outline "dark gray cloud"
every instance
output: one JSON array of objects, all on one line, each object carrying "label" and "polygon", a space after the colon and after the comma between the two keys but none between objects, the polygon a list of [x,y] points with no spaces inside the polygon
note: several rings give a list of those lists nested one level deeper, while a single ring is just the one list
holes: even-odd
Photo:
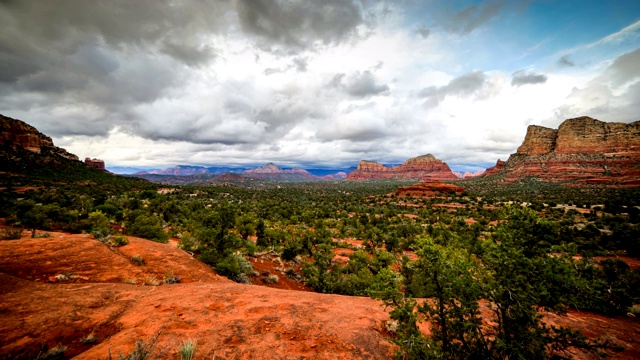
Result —
[{"label": "dark gray cloud", "polygon": [[448,96],[468,96],[476,94],[484,88],[487,82],[486,74],[480,71],[475,71],[460,76],[452,80],[446,85],[439,87],[432,86],[422,89],[418,94],[419,97],[426,98],[424,105],[429,108],[435,107]]},{"label": "dark gray cloud", "polygon": [[204,45],[198,48],[193,46],[190,46],[180,43],[168,41],[163,44],[161,51],[166,54],[176,59],[189,66],[199,66],[207,63],[215,57],[215,52],[211,47]]},{"label": "dark gray cloud", "polygon": [[548,121],[548,125],[555,126],[565,119],[587,114],[592,117],[605,121],[629,122],[637,120],[640,112],[640,81],[640,47],[630,52],[623,54],[616,58],[606,70],[599,76],[590,81],[586,86],[580,88],[576,87],[566,99],[563,105],[555,109],[555,116]]},{"label": "dark gray cloud", "polygon": [[[4,24],[0,36],[0,91],[4,93],[20,93],[22,97],[38,96],[38,106],[42,109],[64,108],[87,111],[87,118],[100,113],[106,119],[108,114],[121,114],[110,119],[110,126],[86,127],[75,122],[73,117],[53,128],[52,135],[64,133],[74,134],[80,131],[87,135],[104,135],[112,128],[132,120],[127,114],[130,107],[142,103],[151,103],[164,96],[166,92],[178,88],[186,80],[185,69],[192,66],[200,66],[214,60],[216,55],[214,49],[203,40],[206,34],[214,34],[225,12],[232,4],[222,1],[172,1],[134,2],[119,0],[103,2],[64,0],[46,2],[27,0],[0,3],[0,23]],[[1,108],[14,108],[16,99],[3,97],[0,101]]]},{"label": "dark gray cloud", "polygon": [[564,55],[559,59],[557,63],[562,67],[574,67],[575,65],[574,61],[572,60],[570,55]]},{"label": "dark gray cloud", "polygon": [[237,10],[244,30],[257,36],[268,40],[268,47],[277,44],[295,48],[307,48],[317,41],[327,44],[341,41],[350,35],[356,26],[363,22],[363,18],[359,8],[353,1],[343,0],[303,1],[269,0],[237,0]]},{"label": "dark gray cloud", "polygon": [[619,86],[635,80],[640,77],[640,47],[630,52],[622,55],[615,59],[611,66],[607,69],[603,75],[607,81],[611,82],[612,86]]},{"label": "dark gray cloud", "polygon": [[390,89],[388,85],[378,83],[374,75],[371,71],[367,70],[365,71],[358,71],[348,75],[342,74],[336,74],[331,81],[329,85],[332,87],[340,89],[354,97],[364,97],[376,95],[380,95],[388,93]]},{"label": "dark gray cloud", "polygon": [[546,75],[542,74],[537,74],[529,72],[523,70],[519,70],[513,74],[511,84],[513,86],[517,86],[517,87],[530,84],[541,84],[545,83],[548,79]]},{"label": "dark gray cloud", "polygon": [[416,31],[417,34],[423,38],[428,38],[430,34],[430,30],[426,27],[424,26],[420,26]]}]

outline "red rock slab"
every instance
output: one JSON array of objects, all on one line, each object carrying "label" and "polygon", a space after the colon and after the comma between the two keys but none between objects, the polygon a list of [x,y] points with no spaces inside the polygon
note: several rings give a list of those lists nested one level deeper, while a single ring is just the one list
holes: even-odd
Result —
[{"label": "red rock slab", "polygon": [[[189,339],[198,339],[197,358],[238,359],[276,358],[285,359],[311,358],[338,359],[385,359],[391,357],[393,349],[384,334],[384,324],[389,318],[378,301],[365,298],[280,290],[233,283],[197,283],[166,285],[154,287],[113,284],[40,284],[0,274],[0,307],[3,317],[0,327],[0,357],[9,358],[35,356],[42,343],[52,346],[59,343],[68,346],[66,356],[75,356],[79,359],[105,359],[110,352],[117,357],[117,353],[128,354],[133,348],[137,340],[149,340],[161,330],[155,350],[166,349],[158,358],[173,359],[180,342]],[[91,347],[81,344],[80,339],[93,331],[99,339],[99,344]]]},{"label": "red rock slab", "polygon": [[[70,276],[70,282],[121,282],[125,279],[136,279],[140,283],[145,277],[154,276],[161,281],[167,275],[179,276],[182,282],[228,282],[229,280],[216,274],[210,267],[197,260],[187,253],[170,244],[164,244],[129,236],[130,245],[114,248],[94,239],[89,234],[68,234],[50,231],[51,238],[31,238],[25,230],[20,240],[0,241],[0,272],[20,278],[36,281],[52,281],[57,275],[64,274]],[[140,255],[144,261],[144,265],[136,265],[130,259],[135,255]]]}]

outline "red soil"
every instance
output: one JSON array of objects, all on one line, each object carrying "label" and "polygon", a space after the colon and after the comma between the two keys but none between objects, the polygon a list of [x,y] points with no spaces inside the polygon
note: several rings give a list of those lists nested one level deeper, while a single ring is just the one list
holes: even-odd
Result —
[{"label": "red soil", "polygon": [[[27,238],[0,243],[0,358],[35,358],[44,343],[51,347],[59,343],[68,346],[65,356],[81,359],[107,358],[109,351],[117,358],[119,352],[126,354],[133,348],[137,340],[147,340],[163,329],[155,349],[167,350],[159,358],[175,358],[175,351],[183,340],[198,339],[197,358],[217,359],[294,358],[387,359],[394,351],[384,334],[384,325],[388,318],[380,303],[372,299],[283,290],[233,283],[173,246],[130,237],[131,244],[115,249],[83,235],[52,234],[51,238]],[[140,279],[154,274],[160,279],[169,272],[181,277],[183,283],[157,286],[141,286],[122,283],[122,279],[134,276]],[[79,340],[93,332],[99,340],[96,345],[85,345]],[[130,255],[141,254],[146,264],[138,267],[130,261]],[[55,276],[63,273],[71,276],[70,281],[56,281]],[[278,272],[281,284],[287,283]],[[46,283],[51,277],[57,283]]]},{"label": "red soil", "polygon": [[[164,351],[158,358],[175,358],[175,352],[181,342],[188,339],[198,339],[197,358],[238,359],[270,358],[291,359],[305,358],[334,359],[388,359],[394,351],[384,329],[389,317],[379,302],[371,299],[285,290],[233,283],[174,246],[131,237],[129,245],[113,249],[85,235],[71,235],[53,232],[51,238],[28,239],[26,231],[22,239],[0,242],[0,358],[35,358],[43,344],[53,346],[59,343],[68,347],[65,356],[81,359],[107,358],[110,351],[117,359],[119,353],[128,354],[138,340],[148,340],[162,330],[155,349]],[[545,315],[549,324],[570,325],[590,336],[599,336],[614,340],[627,349],[614,358],[631,359],[640,357],[640,320],[628,318],[612,318],[584,312],[570,311],[567,316]],[[256,271],[268,270],[280,278],[279,282],[270,286],[298,290],[309,290],[299,283],[289,279],[275,268],[281,267],[277,260],[258,257],[250,260]],[[121,280],[134,278],[141,279],[154,275],[159,279],[170,273],[181,277],[183,283],[147,286],[125,284]],[[82,344],[81,339],[93,332],[98,339],[97,345]],[[134,265],[129,258],[139,254],[145,261],[144,265]],[[56,275],[70,275],[70,280],[57,280]],[[577,358],[591,358],[586,354],[574,352]],[[361,241],[348,239],[355,244]]]}]

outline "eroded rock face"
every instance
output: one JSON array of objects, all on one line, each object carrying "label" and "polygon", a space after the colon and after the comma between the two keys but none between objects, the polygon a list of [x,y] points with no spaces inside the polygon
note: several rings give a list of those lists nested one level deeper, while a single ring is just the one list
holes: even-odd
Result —
[{"label": "eroded rock face", "polygon": [[11,148],[17,151],[25,150],[40,154],[46,150],[71,160],[79,160],[78,157],[61,148],[55,147],[51,138],[41,133],[34,127],[20,120],[0,115],[0,144]]},{"label": "eroded rock face", "polygon": [[453,193],[460,194],[464,192],[464,188],[452,184],[448,184],[438,180],[431,181],[420,183],[405,187],[401,187],[396,191],[395,195],[400,198],[410,196],[414,198],[430,198]]},{"label": "eroded rock face", "polygon": [[528,177],[534,177],[553,182],[570,182],[574,185],[601,185],[627,187],[640,186],[640,120],[629,124],[621,123],[608,123],[587,117],[580,117],[564,121],[557,130],[536,126],[530,126],[524,141],[515,154],[511,155],[507,162],[499,161],[493,168],[487,169],[485,176],[500,175],[509,182]]},{"label": "eroded rock face", "polygon": [[347,176],[347,180],[361,181],[366,180],[382,180],[387,179],[420,181],[437,180],[454,180],[458,178],[451,170],[447,164],[436,158],[430,154],[408,159],[404,164],[390,168],[376,162],[364,160],[360,161],[358,168]]},{"label": "eroded rock face", "polygon": [[534,155],[541,154],[547,154],[553,151],[556,144],[557,130],[535,125],[532,125],[528,127],[526,135],[522,145],[517,149],[517,153],[522,154]]},{"label": "eroded rock face", "polygon": [[88,157],[86,159],[85,157],[84,163],[89,166],[99,170],[105,171],[105,164],[103,160],[98,159],[94,158],[92,159]]},{"label": "eroded rock face", "polygon": [[484,176],[489,176],[494,175],[500,173],[503,169],[506,163],[506,162],[499,159],[494,166],[489,168],[484,172]]},{"label": "eroded rock face", "polygon": [[42,147],[52,147],[53,145],[51,138],[41,133],[35,128],[21,121],[0,115],[0,142],[15,147],[20,147],[33,152],[40,153]]}]

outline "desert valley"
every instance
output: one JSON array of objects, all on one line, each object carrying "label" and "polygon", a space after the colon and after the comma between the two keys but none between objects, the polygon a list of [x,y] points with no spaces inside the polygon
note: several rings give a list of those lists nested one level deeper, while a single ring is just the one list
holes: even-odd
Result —
[{"label": "desert valley", "polygon": [[445,163],[431,155],[418,156],[392,168],[364,159],[350,174],[315,176],[303,169],[283,170],[272,163],[260,168],[220,174],[141,174],[125,177],[109,173],[99,159],[80,161],[77,156],[55,146],[50,138],[24,122],[3,116],[0,120],[2,224],[0,247],[0,295],[2,311],[0,354],[3,358],[186,358],[204,359],[303,358],[423,358],[436,351],[443,357],[532,357],[589,358],[603,354],[626,359],[640,357],[640,253],[640,195],[640,123],[608,123],[586,117],[567,120],[556,130],[531,125],[518,151],[481,175],[459,179]]},{"label": "desert valley", "polygon": [[481,360],[640,359],[640,23],[640,0],[510,0],[398,1],[381,0],[0,0],[0,359],[212,360],[313,359]]}]

